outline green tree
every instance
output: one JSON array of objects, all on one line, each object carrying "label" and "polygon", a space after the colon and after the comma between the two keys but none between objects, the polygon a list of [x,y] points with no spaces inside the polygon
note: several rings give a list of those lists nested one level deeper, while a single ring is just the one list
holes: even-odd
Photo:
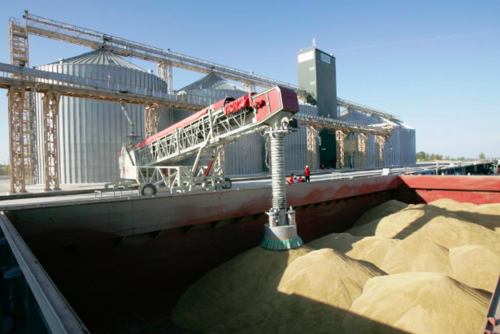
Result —
[{"label": "green tree", "polygon": [[486,158],[484,153],[480,153],[479,155],[479,159],[485,159]]},{"label": "green tree", "polygon": [[432,161],[436,160],[436,156],[433,152],[430,156],[430,161]]},{"label": "green tree", "polygon": [[421,151],[417,153],[416,156],[417,159],[422,161],[425,160],[426,153],[423,151]]}]

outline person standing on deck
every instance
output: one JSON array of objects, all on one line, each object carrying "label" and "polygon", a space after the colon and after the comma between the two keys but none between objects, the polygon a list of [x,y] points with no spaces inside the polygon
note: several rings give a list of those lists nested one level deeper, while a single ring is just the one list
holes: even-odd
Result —
[{"label": "person standing on deck", "polygon": [[305,180],[306,182],[310,182],[310,170],[308,166],[309,165],[306,165],[304,171],[305,176]]}]

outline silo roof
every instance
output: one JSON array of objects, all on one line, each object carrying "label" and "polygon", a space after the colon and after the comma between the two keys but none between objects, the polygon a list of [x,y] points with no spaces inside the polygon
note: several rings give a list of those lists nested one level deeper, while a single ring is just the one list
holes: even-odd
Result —
[{"label": "silo roof", "polygon": [[352,110],[350,111],[344,112],[340,114],[339,120],[348,121],[361,124],[372,124],[377,123],[380,121],[371,116]]},{"label": "silo roof", "polygon": [[190,91],[202,89],[225,90],[231,90],[244,91],[243,89],[220,77],[214,74],[210,74],[178,90],[179,91]]},{"label": "silo roof", "polygon": [[[127,68],[144,72],[147,72],[136,65],[129,62],[123,58],[116,55],[111,52],[105,48],[100,49],[62,60],[62,63],[67,64],[89,64],[98,65],[115,66]],[[61,63],[61,61],[51,63],[56,64]]]}]

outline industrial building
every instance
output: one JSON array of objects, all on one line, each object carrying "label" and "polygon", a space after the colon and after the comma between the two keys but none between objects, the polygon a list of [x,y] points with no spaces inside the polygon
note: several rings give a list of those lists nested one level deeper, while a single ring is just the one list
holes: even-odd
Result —
[{"label": "industrial building", "polygon": [[[336,60],[334,56],[313,46],[299,51],[297,55],[298,86],[193,57],[33,15],[25,12],[23,25],[16,18],[10,21],[11,47],[11,64],[29,68],[28,35],[31,34],[90,47],[93,51],[39,67],[32,73],[37,85],[56,83],[62,85],[57,89],[47,86],[45,90],[37,89],[30,92],[17,89],[10,97],[12,106],[19,109],[9,121],[13,133],[11,137],[11,193],[24,192],[26,182],[45,184],[46,191],[59,189],[59,184],[101,183],[117,180],[120,176],[117,156],[121,145],[127,141],[130,129],[134,126],[138,137],[147,138],[215,102],[227,97],[238,98],[251,92],[278,86],[294,91],[299,99],[300,111],[295,118],[303,125],[285,139],[286,172],[300,171],[308,164],[313,171],[320,169],[363,169],[410,165],[415,163],[415,130],[404,124],[399,117],[337,97]],[[226,176],[265,174],[270,170],[268,145],[259,132],[224,143],[224,149],[217,152]],[[175,92],[173,85],[173,67],[204,73],[205,77]],[[123,57],[143,59],[157,64],[156,76],[152,70],[145,71]],[[179,165],[190,165],[194,160],[185,160],[175,161]],[[23,72],[13,75],[24,76]]]},{"label": "industrial building", "polygon": [[[108,182],[119,178],[117,153],[128,135],[128,125],[118,103],[63,96],[60,100],[59,130],[60,184],[71,184]],[[301,114],[329,117],[362,125],[389,125],[394,127],[393,135],[384,145],[384,164],[389,167],[415,164],[415,130],[402,122],[364,113],[356,110],[337,107],[335,69],[335,58],[315,48],[309,48],[298,53],[298,73],[299,85],[316,97],[308,101],[300,100]],[[145,70],[104,48],[42,66],[40,70],[94,79],[110,81],[124,89],[134,87],[139,90],[168,93],[167,82],[150,72]],[[225,145],[225,173],[230,176],[267,173],[265,140],[258,132]],[[227,97],[238,98],[249,93],[245,89],[215,74],[208,74],[195,82],[176,91],[176,95],[190,101],[208,105]],[[306,127],[300,127],[298,131],[285,138],[287,172],[302,170],[308,162],[307,133]],[[335,168],[335,133],[325,128],[320,134],[321,146],[317,147],[317,166]],[[42,95],[38,94],[36,107],[38,123],[38,183],[44,183],[43,154]],[[162,110],[158,127],[159,131],[179,121],[193,113],[188,110]],[[136,125],[138,136],[145,137],[144,106],[127,104],[127,108]],[[356,134],[346,140],[345,154],[346,168],[353,168],[357,153]],[[370,136],[368,144],[368,168],[376,167],[375,155],[376,147],[374,136]],[[182,162],[188,165],[192,159]],[[316,67],[319,71],[309,71]]]},{"label": "industrial building", "polygon": [[[155,186],[141,180],[139,192],[92,186],[94,193],[82,192],[74,197],[65,192],[8,196],[0,208],[0,231],[5,249],[1,261],[6,299],[2,301],[5,323],[16,330],[25,326],[34,332],[109,333],[190,332],[172,324],[172,310],[188,288],[214,268],[260,244],[268,253],[257,257],[271,259],[275,268],[291,262],[285,251],[282,262],[272,258],[272,251],[296,248],[328,235],[347,231],[365,212],[392,199],[409,204],[429,203],[439,198],[482,204],[500,203],[500,179],[481,176],[444,176],[448,174],[486,174],[493,163],[444,166],[429,165],[418,168],[395,168],[388,175],[381,167],[415,163],[415,131],[396,116],[337,97],[335,57],[314,47],[299,51],[297,58],[299,87],[231,68],[24,13],[24,26],[11,20],[11,64],[0,64],[0,69],[8,74],[0,78],[0,88],[8,90],[11,151],[11,193],[25,193],[25,171],[39,171],[37,183],[45,180],[46,190],[55,190],[61,184],[111,181],[120,172],[155,170],[157,181],[172,177],[169,169],[187,170],[202,182],[200,187],[181,192],[142,193],[144,186]],[[95,51],[34,69],[27,66],[27,33],[89,46]],[[300,170],[308,163],[313,171],[323,165],[336,170],[353,169],[337,175],[314,175],[312,182],[285,186],[285,164],[288,171]],[[222,160],[228,175],[266,173],[270,168],[271,180],[238,179],[232,189],[213,187],[213,178]],[[205,73],[203,78],[177,91],[172,90],[172,66]],[[293,311],[302,305],[326,305],[325,314],[331,319],[331,306],[294,292],[286,296]],[[238,289],[242,282],[229,269],[217,285],[227,287],[240,305],[242,299]],[[158,63],[158,76],[137,67],[120,56],[142,58]],[[249,277],[258,272],[269,283],[280,281],[285,277],[254,266],[243,274]],[[322,260],[319,270],[348,278],[342,264],[330,271],[324,270]],[[491,323],[497,306],[493,297],[486,319]],[[208,167],[197,163],[205,151],[211,157]],[[136,134],[147,139],[132,141],[132,123],[137,126]],[[270,322],[269,331],[290,328]],[[217,296],[216,288],[195,293]],[[253,320],[242,313],[244,327]],[[227,96],[237,97],[206,107]],[[272,166],[266,162],[271,145]],[[192,167],[164,167],[171,163]],[[466,230],[459,227],[450,239]],[[253,95],[256,86],[266,90]],[[486,239],[498,238],[492,230]],[[231,81],[243,82],[242,88]],[[134,166],[122,163],[134,160]],[[487,308],[484,294],[482,308]],[[318,271],[302,270],[313,275]],[[402,288],[393,295],[405,293]]]}]

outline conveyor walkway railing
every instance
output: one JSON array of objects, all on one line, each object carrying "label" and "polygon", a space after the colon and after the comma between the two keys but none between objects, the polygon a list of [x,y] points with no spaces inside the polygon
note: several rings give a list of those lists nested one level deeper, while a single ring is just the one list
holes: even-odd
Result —
[{"label": "conveyor walkway railing", "polygon": [[155,104],[162,108],[169,108],[183,110],[198,111],[206,105],[210,103],[206,97],[190,94],[189,97],[167,94],[161,91],[149,90],[142,87],[110,81],[75,76],[16,66],[3,63],[0,63],[0,88],[21,87],[39,92],[52,91],[56,91],[65,96],[69,96],[119,102],[122,100],[127,103],[146,105]]}]

